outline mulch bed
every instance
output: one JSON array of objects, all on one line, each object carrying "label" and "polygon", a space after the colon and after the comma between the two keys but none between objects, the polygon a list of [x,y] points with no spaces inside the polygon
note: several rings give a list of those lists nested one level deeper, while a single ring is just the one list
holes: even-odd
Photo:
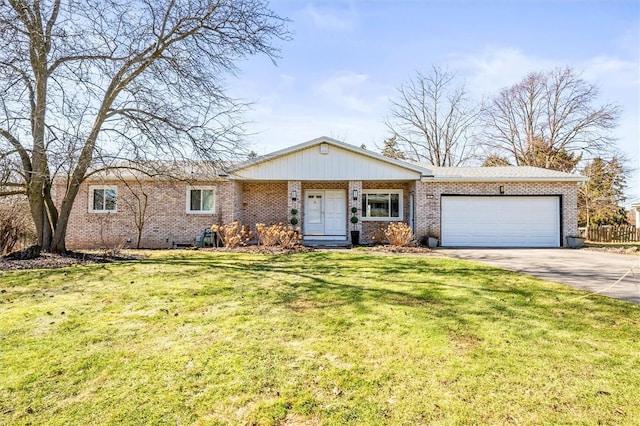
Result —
[{"label": "mulch bed", "polygon": [[388,245],[379,245],[375,246],[367,247],[367,250],[373,252],[396,253],[413,253],[424,254],[431,253],[434,251],[428,247],[416,246],[412,246],[400,247]]},{"label": "mulch bed", "polygon": [[[139,260],[146,256],[128,253],[124,255],[111,255],[95,253],[71,252],[64,254],[43,253],[32,259],[12,259],[5,256],[0,258],[0,270],[52,269],[76,265],[102,264],[123,261]],[[238,253],[261,254],[279,255],[311,252],[319,249],[302,246],[290,249],[284,249],[277,247],[272,248],[256,245],[251,245],[234,248],[202,248],[193,250]],[[398,247],[383,245],[360,248],[363,252],[382,253],[434,253],[431,249],[424,247]]]},{"label": "mulch bed", "polygon": [[289,249],[284,249],[280,247],[267,247],[259,245],[248,245],[231,248],[222,247],[214,248],[200,248],[196,250],[204,251],[221,252],[238,253],[261,254],[286,254],[305,253],[315,250],[312,248],[303,246],[299,246]]},{"label": "mulch bed", "polygon": [[75,252],[69,252],[66,254],[61,254],[41,253],[38,257],[31,259],[18,260],[5,257],[0,257],[0,270],[16,270],[39,269],[47,269],[58,268],[75,265],[85,265],[103,263],[109,263],[118,261],[133,260],[141,258],[140,256],[111,256],[99,254]]}]

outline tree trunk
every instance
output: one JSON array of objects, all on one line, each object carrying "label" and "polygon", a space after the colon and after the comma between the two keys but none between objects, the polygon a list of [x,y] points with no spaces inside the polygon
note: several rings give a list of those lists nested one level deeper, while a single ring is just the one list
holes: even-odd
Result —
[{"label": "tree trunk", "polygon": [[141,225],[138,229],[137,241],[136,246],[137,249],[140,249],[141,244],[141,240],[143,229]]},{"label": "tree trunk", "polygon": [[54,253],[66,253],[66,245],[65,241],[68,222],[68,215],[65,216],[61,215],[57,225],[55,229],[52,241],[50,246],[47,251]]},{"label": "tree trunk", "polygon": [[79,189],[79,183],[69,185],[69,186],[62,202],[57,219],[57,223],[55,227],[52,241],[48,251],[55,253],[66,253],[66,235],[68,223],[73,205]]}]

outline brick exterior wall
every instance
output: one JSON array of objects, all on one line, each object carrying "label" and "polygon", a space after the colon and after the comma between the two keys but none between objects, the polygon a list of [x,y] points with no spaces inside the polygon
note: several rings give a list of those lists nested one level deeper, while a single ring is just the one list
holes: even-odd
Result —
[{"label": "brick exterior wall", "polygon": [[[123,183],[116,180],[83,184],[77,197],[70,218],[67,236],[68,249],[91,248],[135,247],[137,238],[136,218],[137,202],[131,191],[139,195],[147,194],[148,202],[140,247],[151,248],[169,248],[176,244],[193,243],[196,236],[213,224],[230,223],[234,218],[254,229],[256,223],[289,223],[291,208],[298,208],[298,226],[304,227],[304,191],[315,189],[342,189],[347,191],[347,230],[357,229],[361,230],[360,242],[370,242],[378,229],[387,225],[385,221],[362,221],[362,192],[371,189],[400,189],[403,193],[403,220],[408,223],[410,193],[414,193],[414,223],[416,236],[421,237],[428,234],[440,237],[440,204],[442,194],[483,195],[499,195],[499,186],[504,185],[506,195],[562,195],[562,243],[567,235],[577,234],[577,183],[532,182],[495,183],[386,182],[351,181],[321,182],[280,181],[276,182],[236,181],[201,182],[189,184],[181,182],[155,181]],[[215,186],[215,214],[195,214],[186,212],[187,186]],[[117,186],[117,213],[89,213],[89,185]],[[64,184],[57,181],[54,190],[58,206],[64,191]],[[354,227],[350,222],[352,206],[358,207],[358,225]],[[354,202],[351,195],[354,188],[359,191],[359,200]],[[297,190],[297,201],[292,201],[290,195],[292,190]]]},{"label": "brick exterior wall", "polygon": [[243,194],[242,183],[237,181],[225,181],[218,184],[218,190],[220,205],[220,219],[219,224],[227,224],[237,219],[243,224]]},{"label": "brick exterior wall", "polygon": [[242,216],[241,223],[248,226],[255,231],[255,223],[275,224],[280,223],[288,223],[289,213],[289,197],[287,182],[245,182],[242,186]]},{"label": "brick exterior wall", "polygon": [[[133,193],[137,194],[141,200],[147,194],[147,204],[140,247],[146,248],[169,248],[177,244],[195,243],[195,237],[215,223],[219,223],[222,200],[220,188],[214,189],[215,199],[214,214],[187,213],[187,186],[216,186],[215,182],[199,182],[191,184],[163,181],[130,182],[126,183],[115,181],[83,183],[76,198],[70,217],[67,232],[66,244],[68,249],[94,248],[136,247],[138,231],[136,224],[140,205]],[[93,213],[89,211],[90,195],[89,187],[94,186],[115,186],[117,190],[117,211],[113,213]],[[64,192],[64,183],[58,183],[55,189],[58,206]]]}]

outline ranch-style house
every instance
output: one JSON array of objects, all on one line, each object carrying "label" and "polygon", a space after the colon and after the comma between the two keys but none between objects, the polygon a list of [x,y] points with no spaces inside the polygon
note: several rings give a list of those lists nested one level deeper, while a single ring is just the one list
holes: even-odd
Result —
[{"label": "ranch-style house", "polygon": [[[397,160],[327,137],[322,137],[209,174],[199,173],[189,179],[145,178],[131,174],[129,178],[110,173],[99,174],[83,183],[68,223],[67,248],[94,248],[114,245],[135,246],[141,229],[140,246],[148,248],[168,248],[195,243],[197,237],[213,224],[226,224],[235,220],[252,228],[258,223],[290,223],[293,209],[304,240],[310,243],[322,240],[349,242],[351,229],[360,231],[360,242],[369,243],[379,227],[397,221],[408,223],[418,238],[428,235],[438,237],[440,245],[446,247],[562,247],[567,236],[577,234],[577,191],[581,176],[533,167],[436,167]],[[54,189],[56,194],[63,194],[65,182],[58,180]],[[354,215],[359,219],[354,225],[351,220]]]}]

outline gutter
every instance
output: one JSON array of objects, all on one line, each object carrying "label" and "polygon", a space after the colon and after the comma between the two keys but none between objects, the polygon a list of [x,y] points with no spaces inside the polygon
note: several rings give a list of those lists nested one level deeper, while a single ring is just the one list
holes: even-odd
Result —
[{"label": "gutter", "polygon": [[446,183],[454,183],[458,182],[469,183],[480,183],[485,182],[489,183],[502,182],[576,182],[574,183],[586,182],[588,179],[584,177],[507,177],[462,177],[458,176],[446,177],[422,176],[420,180],[423,182]]}]

